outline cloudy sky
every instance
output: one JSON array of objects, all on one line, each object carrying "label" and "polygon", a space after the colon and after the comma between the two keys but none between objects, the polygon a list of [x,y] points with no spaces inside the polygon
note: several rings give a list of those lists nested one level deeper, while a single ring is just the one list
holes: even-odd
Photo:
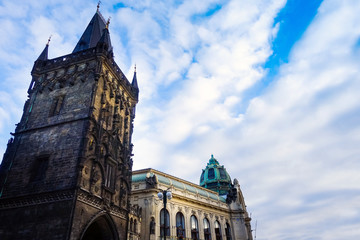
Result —
[{"label": "cloudy sky", "polygon": [[[140,94],[133,138],[134,148],[134,169],[151,167],[196,183],[211,154],[226,167],[231,177],[239,179],[249,211],[253,215],[252,227],[257,220],[257,240],[280,239],[360,239],[360,19],[360,0],[229,0],[155,1],[145,0],[117,1],[103,0],[100,9],[105,18],[111,17],[110,32],[117,63],[131,80],[136,63]],[[20,119],[29,83],[32,65],[45,46],[48,38],[52,34],[48,57],[53,58],[70,53],[96,10],[97,1],[82,0],[64,1],[60,0],[36,1],[5,0],[0,3],[0,155],[4,152],[11,132]]]}]

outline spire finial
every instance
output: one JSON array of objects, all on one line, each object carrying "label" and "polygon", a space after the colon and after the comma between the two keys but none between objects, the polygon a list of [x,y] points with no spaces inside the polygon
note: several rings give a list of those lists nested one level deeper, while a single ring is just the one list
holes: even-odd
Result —
[{"label": "spire finial", "polygon": [[48,46],[51,40],[52,35],[49,36],[46,46],[47,44]]},{"label": "spire finial", "polygon": [[98,1],[97,7],[97,11],[99,11],[100,6],[101,2],[102,1]]},{"label": "spire finial", "polygon": [[133,79],[131,85],[136,89],[138,89],[137,79],[136,74],[136,65],[135,63],[134,70],[134,74]]},{"label": "spire finial", "polygon": [[106,29],[108,29],[110,22],[111,17],[109,17],[106,23]]}]

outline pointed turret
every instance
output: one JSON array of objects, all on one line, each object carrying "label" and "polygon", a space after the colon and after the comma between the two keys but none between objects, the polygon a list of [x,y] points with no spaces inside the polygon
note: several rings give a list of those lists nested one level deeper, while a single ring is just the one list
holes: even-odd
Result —
[{"label": "pointed turret", "polygon": [[110,22],[110,18],[109,18],[106,24],[106,26],[103,30],[103,33],[96,46],[102,48],[103,48],[109,51],[109,52],[112,51],[112,47],[110,38],[110,34],[108,28]]},{"label": "pointed turret", "polygon": [[51,36],[50,36],[46,45],[44,49],[40,55],[39,56],[37,60],[41,60],[44,61],[48,60],[48,49],[51,38]]},{"label": "pointed turret", "polygon": [[[95,14],[88,25],[81,37],[79,41],[73,51],[73,53],[81,51],[87,49],[95,47],[98,43],[102,36],[106,27],[106,23],[100,12],[98,8]],[[109,50],[111,49],[111,45],[110,44]],[[110,43],[110,37],[108,41]]]},{"label": "pointed turret", "polygon": [[138,86],[136,72],[136,64],[135,67],[133,79],[131,84],[134,88],[138,89]]}]

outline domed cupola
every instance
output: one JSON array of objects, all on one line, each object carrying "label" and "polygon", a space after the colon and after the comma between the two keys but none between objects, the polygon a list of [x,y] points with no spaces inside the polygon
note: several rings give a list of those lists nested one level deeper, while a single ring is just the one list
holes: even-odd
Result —
[{"label": "domed cupola", "polygon": [[200,179],[200,186],[204,187],[211,190],[218,192],[221,195],[226,195],[231,188],[231,179],[224,166],[220,166],[219,162],[211,155],[209,162],[206,167],[202,172]]}]

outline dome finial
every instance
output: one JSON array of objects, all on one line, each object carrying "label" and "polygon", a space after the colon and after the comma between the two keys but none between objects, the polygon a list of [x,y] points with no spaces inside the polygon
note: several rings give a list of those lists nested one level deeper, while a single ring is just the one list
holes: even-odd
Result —
[{"label": "dome finial", "polygon": [[213,154],[211,154],[211,159],[210,157],[208,165],[219,165],[219,161],[218,163],[217,159],[215,159]]},{"label": "dome finial", "polygon": [[97,11],[99,11],[100,6],[101,2],[102,1],[98,1],[97,7]]}]

